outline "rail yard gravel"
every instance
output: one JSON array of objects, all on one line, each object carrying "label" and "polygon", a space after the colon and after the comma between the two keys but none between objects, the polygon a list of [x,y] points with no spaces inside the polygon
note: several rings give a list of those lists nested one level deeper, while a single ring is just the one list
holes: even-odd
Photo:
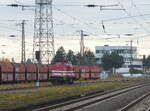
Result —
[{"label": "rail yard gravel", "polygon": [[149,96],[143,100],[128,110],[129,111],[150,111],[149,108],[150,110],[150,96]]},{"label": "rail yard gravel", "polygon": [[150,86],[145,86],[138,89],[135,89],[131,91],[125,93],[114,97],[100,102],[94,104],[83,108],[77,111],[120,111],[118,110],[125,106],[132,101],[136,99],[142,95],[150,91]]}]

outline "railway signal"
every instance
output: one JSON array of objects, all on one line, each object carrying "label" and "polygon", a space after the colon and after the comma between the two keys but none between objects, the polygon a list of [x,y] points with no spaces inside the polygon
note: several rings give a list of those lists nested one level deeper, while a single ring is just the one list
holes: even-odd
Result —
[{"label": "railway signal", "polygon": [[36,58],[38,62],[39,64],[41,60],[40,54],[41,56],[40,51],[36,51],[35,54]]}]

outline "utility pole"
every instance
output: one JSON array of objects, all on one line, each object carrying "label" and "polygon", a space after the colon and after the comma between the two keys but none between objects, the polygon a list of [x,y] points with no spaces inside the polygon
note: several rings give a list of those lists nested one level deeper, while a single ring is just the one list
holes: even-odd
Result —
[{"label": "utility pole", "polygon": [[130,43],[131,49],[131,64],[132,66],[133,58],[133,45],[132,47],[133,41],[131,39]]},{"label": "utility pole", "polygon": [[89,36],[86,34],[84,34],[83,30],[79,31],[81,32],[81,36],[80,45],[80,53],[81,57],[80,60],[80,64],[83,64],[84,60],[84,53],[85,49],[84,42],[84,36]]},{"label": "utility pole", "polygon": [[85,49],[84,44],[84,37],[83,30],[81,30],[81,34],[80,47],[80,53],[82,57],[84,54],[84,47]]},{"label": "utility pole", "polygon": [[[131,49],[131,59],[130,64],[131,70],[133,70],[133,45],[132,47],[133,41],[131,39],[130,43]],[[131,71],[131,72],[132,72],[133,71]]]},{"label": "utility pole", "polygon": [[130,42],[130,65],[131,73],[132,75],[133,65],[133,40],[129,41],[126,42]]},{"label": "utility pole", "polygon": [[23,20],[21,24],[22,24],[22,42],[21,55],[21,63],[25,63],[26,59],[25,46],[25,20]]},{"label": "utility pole", "polygon": [[[21,27],[22,25],[22,35],[21,48],[21,63],[25,63],[26,61],[26,57],[25,44],[25,20],[22,20]],[[22,12],[23,10],[23,8],[26,7],[32,7],[28,5],[25,5],[13,4],[10,4],[6,6],[15,7],[22,7]]]}]

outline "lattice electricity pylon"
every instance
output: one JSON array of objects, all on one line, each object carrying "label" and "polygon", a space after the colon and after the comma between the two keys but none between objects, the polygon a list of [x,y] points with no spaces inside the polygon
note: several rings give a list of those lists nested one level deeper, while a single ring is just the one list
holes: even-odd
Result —
[{"label": "lattice electricity pylon", "polygon": [[[48,64],[50,63],[50,59],[53,57],[55,52],[54,47],[54,38],[53,25],[52,8],[52,0],[35,0],[35,13],[34,30],[33,47],[33,58],[34,62],[43,63],[48,63]],[[39,54],[38,60],[37,61],[36,57],[37,59],[36,54]],[[37,53],[38,52],[40,53]]]}]

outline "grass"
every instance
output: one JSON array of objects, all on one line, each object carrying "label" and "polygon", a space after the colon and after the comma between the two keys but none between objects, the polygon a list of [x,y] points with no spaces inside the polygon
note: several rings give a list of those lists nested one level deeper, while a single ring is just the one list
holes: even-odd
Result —
[{"label": "grass", "polygon": [[[0,89],[4,89],[17,88],[21,88],[30,87],[34,87],[35,86],[35,82],[30,82],[32,83],[25,83],[11,84],[4,84],[0,85]],[[52,86],[52,83],[50,82],[41,82],[41,87]]]},{"label": "grass", "polygon": [[72,85],[58,86],[47,88],[30,89],[26,90],[11,91],[7,92],[1,92],[0,95],[0,108],[4,108],[16,106],[18,107],[21,106],[28,104],[50,100],[52,100],[64,97],[73,95],[82,94],[93,91],[95,91],[99,90],[104,91],[112,89],[129,85],[138,83],[136,82],[111,82],[109,83],[101,83],[97,84],[81,85]]},{"label": "grass", "polygon": [[[123,77],[122,75],[109,75],[108,78],[105,79],[97,79],[97,80],[84,80],[84,79],[77,80],[76,83],[86,83],[86,82],[113,82],[113,81],[138,81],[138,80],[141,81],[141,80],[146,80],[146,78],[143,77],[132,77],[132,78],[131,77]],[[148,79],[148,78],[147,79]]]},{"label": "grass", "polygon": [[[120,75],[110,75],[107,79],[99,80],[101,79],[95,80],[87,80],[81,79],[74,82],[79,83],[85,83],[89,82],[87,83],[94,82],[106,82],[109,81],[107,82],[111,81],[109,82],[114,81],[120,81],[125,80],[123,81],[128,80],[140,80],[143,78],[126,78]],[[17,88],[33,87],[35,86],[35,82],[30,82],[32,83],[25,83],[11,84],[4,84],[0,85],[0,89],[4,89]],[[39,82],[41,83],[40,86],[43,87],[52,86],[54,85],[50,82]]]}]

